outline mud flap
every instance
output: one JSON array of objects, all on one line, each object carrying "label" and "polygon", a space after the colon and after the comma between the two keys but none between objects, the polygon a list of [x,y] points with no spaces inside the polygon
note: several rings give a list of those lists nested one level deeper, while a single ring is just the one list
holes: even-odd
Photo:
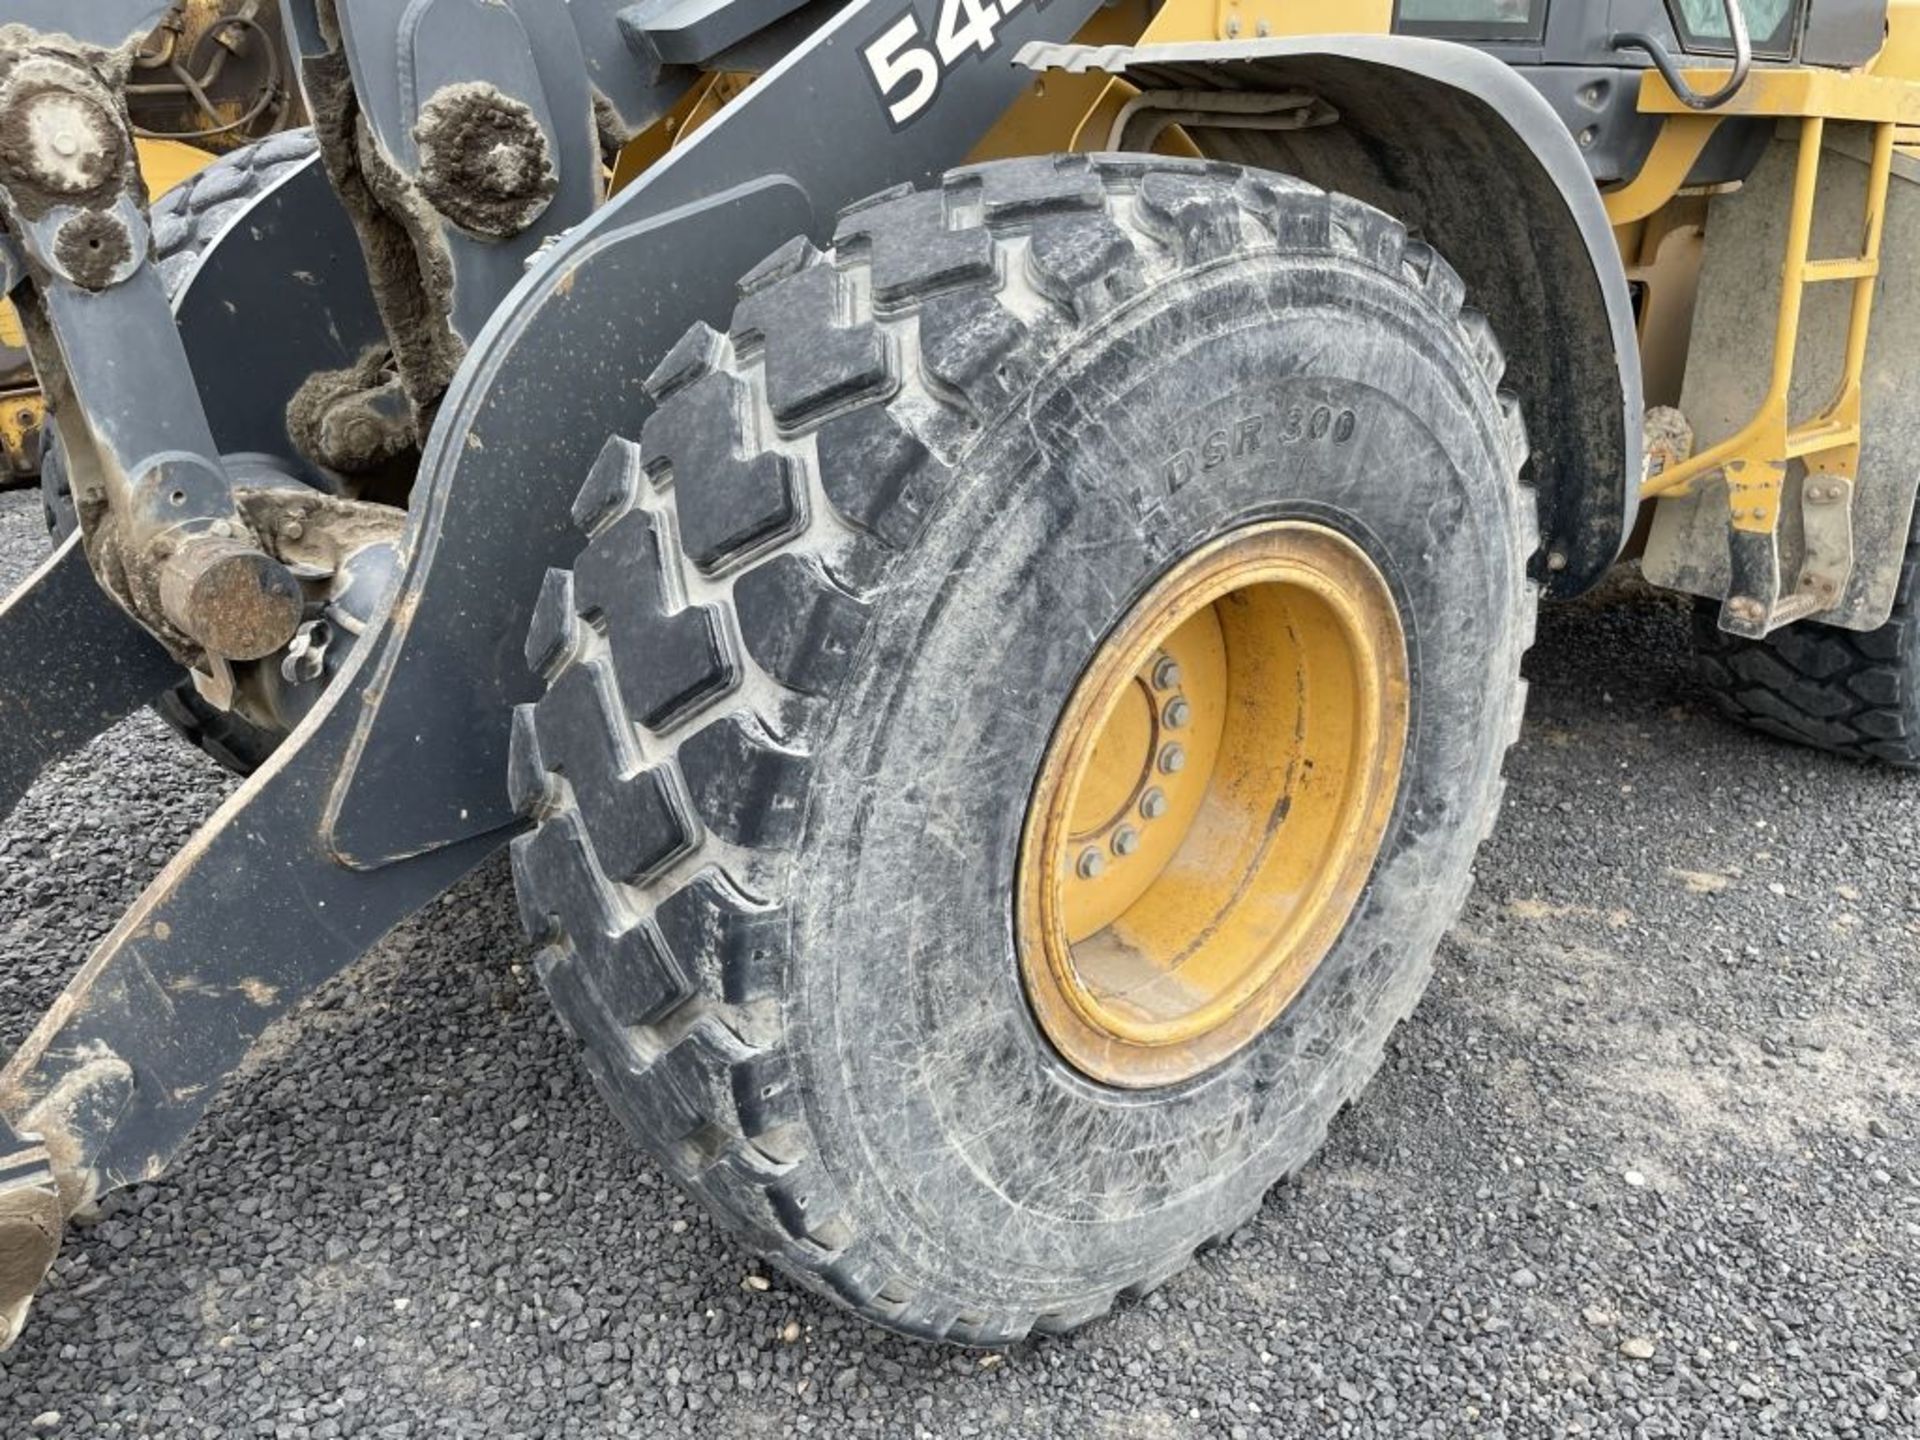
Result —
[{"label": "mud flap", "polygon": [[[1704,450],[1742,429],[1760,405],[1768,380],[1767,350],[1755,348],[1756,320],[1776,311],[1797,141],[1776,143],[1740,193],[1714,198],[1698,310],[1681,408],[1696,432],[1696,450]],[[1920,477],[1920,398],[1902,341],[1920,330],[1920,278],[1898,264],[1887,264],[1880,282],[1864,381],[1861,473],[1853,478],[1852,528],[1854,561],[1849,582],[1834,607],[1817,614],[1820,624],[1870,632],[1887,623],[1899,585]],[[1659,586],[1718,600],[1755,591],[1735,588],[1728,493],[1724,481],[1710,477],[1692,495],[1659,499],[1643,563],[1646,579]],[[1840,257],[1857,250],[1870,153],[1864,127],[1830,129],[1816,209],[1813,254]],[[1790,405],[1793,420],[1805,421],[1830,401],[1847,337],[1852,287],[1822,284],[1808,291]],[[1896,154],[1882,256],[1911,255],[1920,247],[1920,163]],[[1778,544],[1779,567],[1790,596],[1807,561],[1810,540],[1804,518],[1810,502],[1803,463],[1789,464]]]}]

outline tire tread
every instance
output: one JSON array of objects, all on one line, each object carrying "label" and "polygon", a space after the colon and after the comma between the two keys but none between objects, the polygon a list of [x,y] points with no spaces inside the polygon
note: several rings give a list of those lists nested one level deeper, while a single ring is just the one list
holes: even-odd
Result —
[{"label": "tire tread", "polygon": [[1886,624],[1871,632],[1853,632],[1811,622],[1790,626],[1758,641],[1732,636],[1719,629],[1719,602],[1700,599],[1695,602],[1693,639],[1695,680],[1725,716],[1762,733],[1864,762],[1884,763],[1901,769],[1920,769],[1920,610],[1916,610],[1916,577],[1920,577],[1920,516],[1917,512],[1902,567],[1894,609]]}]

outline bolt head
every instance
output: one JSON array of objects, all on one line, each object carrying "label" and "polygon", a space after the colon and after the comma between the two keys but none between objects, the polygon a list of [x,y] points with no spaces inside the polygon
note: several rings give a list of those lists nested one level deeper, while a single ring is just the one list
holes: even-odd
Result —
[{"label": "bolt head", "polygon": [[1142,797],[1139,803],[1138,810],[1143,819],[1150,821],[1160,818],[1165,815],[1169,807],[1169,803],[1164,792],[1157,788],[1151,788]]},{"label": "bolt head", "polygon": [[1134,854],[1139,849],[1140,839],[1139,833],[1130,826],[1123,826],[1112,835],[1111,848],[1116,857],[1125,858]]},{"label": "bolt head", "polygon": [[5,169],[25,176],[58,195],[77,196],[95,190],[112,177],[124,152],[118,121],[94,98],[80,92],[50,89],[23,101],[18,112],[19,143],[6,159]]},{"label": "bolt head", "polygon": [[1167,745],[1161,752],[1159,758],[1159,767],[1163,773],[1176,774],[1185,768],[1187,757],[1183,746],[1176,743]]},{"label": "bolt head", "polygon": [[1164,657],[1155,666],[1152,673],[1152,682],[1155,688],[1161,690],[1171,690],[1180,684],[1182,677],[1182,671],[1179,663],[1170,657]]},{"label": "bolt head", "polygon": [[421,107],[414,132],[420,160],[420,190],[430,205],[462,228],[487,238],[504,239],[522,233],[549,205],[558,185],[548,138],[526,103],[480,86],[446,85],[437,90]]},{"label": "bolt head", "polygon": [[1191,707],[1185,699],[1177,697],[1168,703],[1163,712],[1164,723],[1171,729],[1179,729],[1185,727],[1191,720]]},{"label": "bolt head", "polygon": [[1076,866],[1076,872],[1082,880],[1092,880],[1102,873],[1105,867],[1105,857],[1099,849],[1090,846],[1082,852]]}]

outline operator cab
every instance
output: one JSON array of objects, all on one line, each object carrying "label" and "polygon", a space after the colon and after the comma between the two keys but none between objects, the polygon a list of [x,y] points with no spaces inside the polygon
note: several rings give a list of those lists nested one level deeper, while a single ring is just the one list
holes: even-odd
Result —
[{"label": "operator cab", "polygon": [[[1447,39],[1473,45],[1508,63],[1539,90],[1577,138],[1596,182],[1604,187],[1637,175],[1659,132],[1663,117],[1640,113],[1637,73],[1655,66],[1674,72],[1735,59],[1734,6],[1744,21],[1754,66],[1802,65],[1844,69],[1860,68],[1878,53],[1886,40],[1888,0],[1562,0],[1396,0],[1395,33]],[[1725,124],[1689,179],[1692,185],[1737,182],[1749,175],[1775,130],[1771,120],[1743,120]]]}]

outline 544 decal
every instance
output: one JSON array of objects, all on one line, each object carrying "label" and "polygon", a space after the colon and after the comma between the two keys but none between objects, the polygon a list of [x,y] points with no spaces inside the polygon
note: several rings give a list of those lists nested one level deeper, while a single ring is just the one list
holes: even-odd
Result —
[{"label": "544 decal", "polygon": [[883,28],[862,52],[870,75],[895,127],[913,120],[937,98],[941,84],[956,65],[968,56],[984,56],[996,49],[1001,21],[1024,6],[1042,6],[1046,0],[939,0],[931,35],[924,33],[920,17],[911,9]]}]

